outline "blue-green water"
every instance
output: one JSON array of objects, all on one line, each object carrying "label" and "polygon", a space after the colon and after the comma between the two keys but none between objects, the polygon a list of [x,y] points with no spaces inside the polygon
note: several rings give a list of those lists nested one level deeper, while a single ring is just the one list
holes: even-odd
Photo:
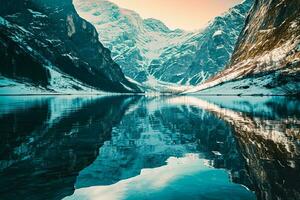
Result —
[{"label": "blue-green water", "polygon": [[300,198],[300,150],[300,102],[296,99],[277,97],[191,97],[184,96],[158,97],[126,96],[105,97],[91,96],[7,97],[1,96],[0,101],[0,200],[71,199],[79,200],[84,199],[115,200],[120,199],[148,200],[164,199],[169,200],[194,199],[209,200],[296,199]]}]

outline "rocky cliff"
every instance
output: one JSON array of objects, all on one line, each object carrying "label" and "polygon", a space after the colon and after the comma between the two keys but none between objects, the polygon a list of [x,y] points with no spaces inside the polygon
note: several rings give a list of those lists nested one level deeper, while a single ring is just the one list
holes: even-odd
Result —
[{"label": "rocky cliff", "polygon": [[251,94],[299,94],[300,88],[300,0],[256,0],[254,5],[247,19],[246,25],[243,30],[240,36],[231,60],[229,67],[212,78],[202,85],[191,90],[188,92],[195,92],[207,89],[217,85],[223,84],[222,86],[216,87],[206,92],[215,93],[224,93],[224,91],[234,94],[240,93]]},{"label": "rocky cliff", "polygon": [[2,58],[0,62],[0,70],[1,76],[8,78],[38,86],[50,91],[71,90],[97,90],[119,92],[137,91],[137,88],[131,83],[127,81],[118,65],[111,58],[110,51],[104,47],[98,40],[98,35],[96,30],[91,24],[79,17],[75,10],[71,0],[65,0],[61,1],[55,0],[19,0],[7,1],[1,0],[0,17],[0,54]]}]

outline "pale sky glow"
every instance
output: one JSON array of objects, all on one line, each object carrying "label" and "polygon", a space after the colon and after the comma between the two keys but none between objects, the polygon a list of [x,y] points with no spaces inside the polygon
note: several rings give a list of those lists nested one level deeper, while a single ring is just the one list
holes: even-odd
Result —
[{"label": "pale sky glow", "polygon": [[199,29],[206,25],[208,21],[228,10],[228,9],[243,1],[241,0],[110,0],[115,3],[121,7],[136,11],[138,13],[144,18],[155,18],[163,21],[166,25],[172,29],[179,28],[187,30],[194,30]]}]

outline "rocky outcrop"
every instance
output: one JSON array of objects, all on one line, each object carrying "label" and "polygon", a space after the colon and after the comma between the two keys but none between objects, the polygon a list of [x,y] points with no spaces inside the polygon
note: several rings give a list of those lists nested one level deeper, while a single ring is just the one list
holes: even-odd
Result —
[{"label": "rocky outcrop", "polygon": [[57,89],[59,79],[71,79],[81,83],[81,85],[72,84],[73,89],[82,90],[82,85],[99,90],[117,92],[133,92],[139,90],[133,84],[127,81],[118,65],[111,58],[110,51],[104,47],[98,40],[98,35],[96,30],[91,24],[79,17],[75,10],[71,0],[57,1],[59,0],[15,0],[1,2],[0,15],[0,47],[0,54],[2,58],[0,62],[0,71],[1,75],[9,78],[27,82],[49,89]]}]

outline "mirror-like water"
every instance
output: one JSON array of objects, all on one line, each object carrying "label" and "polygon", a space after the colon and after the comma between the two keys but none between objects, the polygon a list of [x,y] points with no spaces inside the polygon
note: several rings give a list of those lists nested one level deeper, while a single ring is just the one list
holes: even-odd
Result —
[{"label": "mirror-like water", "polygon": [[185,96],[173,97],[143,97],[139,96],[91,97],[57,96],[59,97],[0,97],[0,104],[0,200],[72,199],[77,200],[93,199],[100,200],[131,199],[135,200],[148,199],[179,199],[224,200],[285,199],[300,199],[300,105],[298,100],[279,97],[189,97]]}]

